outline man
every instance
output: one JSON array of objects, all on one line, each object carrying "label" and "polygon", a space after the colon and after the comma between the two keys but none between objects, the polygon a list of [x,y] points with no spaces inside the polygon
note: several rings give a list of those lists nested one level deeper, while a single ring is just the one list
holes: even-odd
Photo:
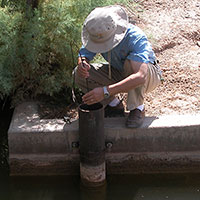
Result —
[{"label": "man", "polygon": [[[153,50],[144,33],[137,27],[128,23],[128,17],[124,9],[119,6],[107,6],[105,7],[99,7],[95,9],[89,14],[84,23],[82,31],[82,41],[83,45],[80,50],[75,78],[76,83],[82,88],[85,94],[82,98],[84,103],[89,105],[99,102],[103,102],[104,105],[109,104],[105,109],[105,113],[107,110],[111,113],[120,113],[123,107],[122,103],[114,96],[120,93],[128,93],[127,108],[130,112],[125,124],[129,128],[136,128],[142,125],[144,118],[145,109],[144,108],[144,95],[145,93],[153,90],[160,82],[161,76],[159,68],[156,63],[156,59]],[[109,64],[107,65],[100,65],[95,64],[91,65],[89,63],[97,53],[101,53],[101,54]]]}]

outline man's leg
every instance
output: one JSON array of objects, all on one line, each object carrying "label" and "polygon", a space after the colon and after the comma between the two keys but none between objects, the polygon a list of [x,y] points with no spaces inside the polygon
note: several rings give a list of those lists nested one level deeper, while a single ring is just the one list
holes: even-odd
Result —
[{"label": "man's leg", "polygon": [[[128,95],[127,104],[127,109],[130,110],[130,113],[128,118],[126,122],[126,126],[130,128],[136,128],[142,125],[144,118],[144,97],[145,93],[149,92],[156,88],[160,83],[160,77],[161,79],[159,72],[160,72],[158,68],[154,65],[150,63],[148,65],[148,70],[147,79],[144,85],[136,88],[130,91],[129,91]],[[131,66],[130,66],[128,61],[126,61],[125,64],[125,76],[127,76],[133,73]]]}]

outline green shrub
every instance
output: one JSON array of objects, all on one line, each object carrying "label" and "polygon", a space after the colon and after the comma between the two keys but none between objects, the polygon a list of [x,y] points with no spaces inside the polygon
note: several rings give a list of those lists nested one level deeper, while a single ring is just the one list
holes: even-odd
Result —
[{"label": "green shrub", "polygon": [[51,96],[59,92],[64,88],[71,87],[72,78],[71,75],[72,70],[76,62],[78,51],[81,45],[81,28],[85,18],[91,10],[98,6],[107,5],[117,3],[127,3],[126,0],[113,0],[108,1],[100,0],[47,0],[40,1],[38,8],[33,11],[25,4],[26,0],[14,1],[4,1],[3,6],[0,10],[0,23],[1,27],[0,32],[0,99],[2,99],[6,96],[11,96],[13,100],[14,104],[28,98],[34,99],[41,94],[49,95]]},{"label": "green shrub", "polygon": [[9,95],[13,89],[13,85],[14,73],[14,69],[12,65],[9,65],[13,62],[14,62],[17,57],[15,51],[14,53],[14,49],[16,49],[16,42],[15,42],[17,34],[16,34],[19,27],[18,28],[19,23],[17,22],[21,21],[21,15],[18,13],[14,13],[10,14],[8,8],[0,8],[0,27],[1,25],[0,34],[0,98],[2,99],[5,95]]}]

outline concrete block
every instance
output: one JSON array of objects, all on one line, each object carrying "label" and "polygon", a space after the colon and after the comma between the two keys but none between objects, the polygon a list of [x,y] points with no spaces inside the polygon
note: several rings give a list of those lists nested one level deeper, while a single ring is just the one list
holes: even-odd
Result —
[{"label": "concrete block", "polygon": [[[106,118],[104,122],[105,126],[105,140],[107,173],[111,174],[142,173],[189,172],[200,171],[200,114],[196,115],[177,115],[150,117],[146,117],[143,126],[137,129],[129,129],[125,127],[125,118]],[[79,141],[78,126],[78,120],[68,124],[61,119],[40,119],[38,113],[38,108],[37,103],[31,102],[27,102],[20,105],[15,109],[8,133],[9,149],[10,155],[9,159],[11,172],[11,175],[66,175],[79,173],[79,150],[78,145]]]}]

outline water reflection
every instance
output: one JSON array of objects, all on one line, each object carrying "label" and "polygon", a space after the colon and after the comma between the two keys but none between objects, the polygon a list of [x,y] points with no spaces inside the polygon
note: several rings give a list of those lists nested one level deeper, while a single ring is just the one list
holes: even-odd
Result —
[{"label": "water reflection", "polygon": [[174,188],[166,187],[146,187],[140,189],[135,197],[135,199],[140,200],[168,200],[166,199],[175,200],[199,200],[200,198],[200,194],[198,190],[198,187],[172,187]]},{"label": "water reflection", "polygon": [[81,183],[80,186],[80,199],[83,200],[106,200],[107,198],[106,199],[107,193],[107,183],[104,183],[106,184],[102,186],[97,188],[88,188],[84,186]]},{"label": "water reflection", "polygon": [[110,176],[108,180],[107,195],[107,199],[112,200],[135,200],[135,198],[134,198],[137,193],[138,189],[137,181],[135,176],[121,175],[118,175],[114,176]]},{"label": "water reflection", "polygon": [[19,200],[67,200],[65,199],[75,200],[80,199],[79,196],[79,189],[77,186],[79,183],[79,178],[75,177],[39,177],[41,178],[35,177],[25,177],[21,178],[13,178],[12,177],[10,186],[12,189],[12,199]]},{"label": "water reflection", "polygon": [[102,187],[94,189],[85,187],[80,184],[79,176],[67,177],[10,177],[12,178],[5,177],[1,177],[0,182],[0,200],[167,200],[200,200],[200,175],[174,175],[146,175],[130,176],[124,175],[112,176],[108,176],[107,180],[107,184]]},{"label": "water reflection", "polygon": [[6,200],[10,199],[9,196],[10,192],[9,187],[9,181],[8,177],[4,175],[0,175],[0,200]]}]

